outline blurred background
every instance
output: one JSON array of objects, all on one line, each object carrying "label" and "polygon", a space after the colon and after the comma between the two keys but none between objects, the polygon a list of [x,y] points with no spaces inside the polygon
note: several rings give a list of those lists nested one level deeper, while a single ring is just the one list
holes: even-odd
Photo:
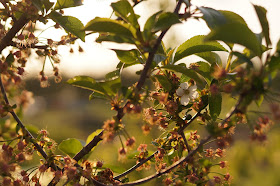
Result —
[{"label": "blurred background", "polygon": [[[47,129],[51,137],[58,143],[67,138],[77,138],[82,141],[86,141],[87,136],[96,130],[101,128],[104,121],[111,118],[116,113],[111,111],[110,104],[102,100],[95,100],[89,101],[88,98],[91,92],[78,88],[73,87],[65,83],[68,79],[78,75],[88,75],[97,79],[102,79],[105,74],[115,69],[118,60],[114,52],[109,49],[114,48],[129,48],[129,45],[114,45],[110,43],[104,43],[100,44],[93,42],[98,35],[94,34],[87,37],[85,43],[79,41],[73,46],[75,53],[69,53],[70,48],[66,46],[60,47],[58,52],[61,57],[61,61],[59,68],[63,75],[63,79],[61,83],[57,84],[50,77],[50,86],[46,88],[41,88],[38,76],[39,72],[42,68],[42,62],[38,60],[34,57],[28,62],[25,77],[26,89],[34,93],[35,103],[27,109],[23,120],[26,124],[35,126],[39,129]],[[227,151],[226,156],[223,160],[231,162],[229,166],[223,173],[230,172],[233,176],[232,184],[245,186],[256,185],[280,185],[280,178],[277,171],[280,167],[280,128],[276,123],[273,128],[269,133],[267,142],[260,144],[250,141],[249,134],[249,127],[246,125],[239,126],[235,136],[234,146]],[[193,4],[199,6],[205,6],[220,10],[229,10],[239,14],[243,17],[252,31],[256,33],[260,32],[261,28],[254,10],[251,3],[257,4],[265,7],[268,11],[268,18],[270,26],[270,32],[273,45],[275,46],[280,37],[279,10],[280,4],[279,0],[268,0],[264,1],[258,0],[237,0],[233,1],[227,0],[192,0]],[[111,143],[105,144],[101,142],[94,151],[90,157],[91,160],[101,160],[106,165],[113,167],[113,170],[120,173],[133,165],[135,160],[128,158],[119,162],[117,152],[119,147],[121,147],[120,141],[116,139]],[[173,47],[177,46],[193,36],[203,34],[207,34],[209,30],[203,21],[189,20],[185,23],[176,25],[169,31],[164,40],[167,47]],[[112,10],[110,7],[111,0],[84,0],[84,5],[79,7],[66,9],[64,15],[71,15],[77,17],[85,24],[96,16],[103,17],[110,17]],[[159,133],[157,129],[152,130],[151,135],[146,136],[142,133],[141,128],[143,122],[140,116],[133,115],[124,117],[124,123],[127,123],[127,130],[129,134],[137,139],[136,147],[142,143],[147,143],[150,150],[155,150],[154,146],[150,144],[151,140],[157,138]],[[135,7],[135,12],[142,16],[139,20],[142,26],[149,16],[161,9],[172,11],[175,5],[175,0],[148,0]],[[131,84],[137,81],[137,76],[133,75],[138,68],[137,66],[124,71],[123,80],[126,84]],[[47,37],[51,34],[54,40],[59,40],[63,31],[58,31],[51,28],[42,33],[40,37]],[[234,100],[228,97],[224,97],[224,112],[221,116],[224,116],[234,103]],[[131,180],[138,179],[155,172],[152,170],[132,173]],[[260,108],[252,106],[251,110],[265,111],[269,111],[268,104]],[[254,122],[260,115],[254,112],[250,112],[251,121]],[[159,180],[155,180],[145,185],[162,185],[163,183]],[[52,71],[51,64],[47,63],[46,67],[47,73],[51,77]],[[77,51],[80,45],[85,52],[81,53]],[[194,59],[188,58],[181,62],[187,62]],[[276,90],[279,91],[279,85],[275,84]],[[193,125],[193,129],[197,129],[197,125]],[[133,154],[135,150],[131,150],[129,153]],[[30,162],[27,166],[28,167],[34,163]]]}]

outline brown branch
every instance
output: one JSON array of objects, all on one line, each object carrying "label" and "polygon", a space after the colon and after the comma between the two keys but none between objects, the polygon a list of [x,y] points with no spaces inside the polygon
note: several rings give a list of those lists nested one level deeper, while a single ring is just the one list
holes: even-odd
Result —
[{"label": "brown branch", "polygon": [[[35,138],[33,136],[26,128],[15,112],[12,110],[11,109],[10,113],[19,125],[23,131],[23,133],[27,133],[24,135],[26,135],[30,138],[32,143],[40,154],[44,157],[45,160],[48,160],[48,157],[46,153],[43,149],[39,144],[35,142]],[[7,97],[7,96],[2,80],[1,73],[0,75],[0,84],[1,92],[3,96],[4,100],[7,105],[9,105],[9,101]],[[52,162],[50,166],[55,170],[59,168],[53,163]]]},{"label": "brown branch", "polygon": [[[19,20],[15,22],[11,29],[8,32],[2,39],[0,45],[0,53],[2,53],[3,49],[10,45],[9,44],[18,32],[20,30],[24,27],[24,25],[30,20],[23,14]],[[31,141],[32,143],[41,155],[47,160],[48,160],[48,157],[46,153],[43,149],[39,144],[35,142],[35,138],[32,135],[25,127],[19,118],[13,110],[10,111],[10,113],[19,125],[23,131],[27,136],[31,138]],[[10,105],[2,80],[1,73],[0,74],[0,84],[1,92],[3,96],[4,100],[7,105]],[[51,167],[56,170],[59,167],[56,167],[54,163],[51,163]]]},{"label": "brown branch", "polygon": [[102,130],[99,134],[94,137],[93,140],[92,140],[80,151],[73,157],[74,160],[78,162],[80,160],[87,154],[91,151],[91,149],[97,145],[102,139],[102,136],[104,132],[104,130]]},{"label": "brown branch", "polygon": [[178,161],[165,169],[158,172],[148,177],[132,182],[124,184],[120,184],[120,185],[125,186],[129,186],[142,184],[147,182],[151,180],[161,176],[169,172],[183,163],[189,160],[204,144],[211,139],[211,135],[204,140],[202,141],[201,142],[196,149],[190,152],[187,156],[182,158]]},{"label": "brown branch", "polygon": [[132,167],[121,174],[117,176],[114,177],[114,179],[118,179],[125,176],[135,170],[142,165],[153,158],[158,152],[159,151],[155,151],[154,153],[142,161],[138,163]]},{"label": "brown branch", "polygon": [[[155,44],[152,49],[149,53],[149,55],[142,72],[136,86],[137,90],[140,91],[145,82],[147,77],[148,77],[148,73],[150,69],[152,63],[155,55],[160,45],[163,38],[169,29],[168,27],[166,30],[162,31],[160,35],[157,39]],[[177,15],[180,8],[183,1],[184,0],[179,0],[174,11],[175,15],[176,13]]]},{"label": "brown branch", "polygon": [[12,40],[18,32],[19,31],[24,27],[24,25],[28,23],[29,19],[23,14],[18,21],[15,21],[14,25],[12,27],[8,32],[2,39],[0,45],[0,53],[2,53],[3,49],[4,49],[8,46],[9,46]]}]

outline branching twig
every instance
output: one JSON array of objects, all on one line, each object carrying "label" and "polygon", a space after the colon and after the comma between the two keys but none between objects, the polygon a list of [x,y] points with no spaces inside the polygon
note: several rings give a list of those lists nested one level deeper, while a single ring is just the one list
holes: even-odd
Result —
[{"label": "branching twig", "polygon": [[155,178],[159,177],[164,174],[169,173],[169,172],[183,163],[187,161],[203,146],[207,141],[211,139],[211,135],[204,140],[202,141],[201,142],[196,149],[190,152],[187,156],[182,158],[178,161],[165,169],[158,172],[153,175],[150,176],[136,181],[124,184],[120,184],[120,185],[125,186],[129,186],[142,184],[147,182]]},{"label": "branching twig", "polygon": [[[9,44],[12,40],[18,31],[24,27],[24,25],[30,20],[24,15],[23,14],[19,20],[15,22],[13,26],[3,38],[1,41],[0,46],[0,53],[2,53],[3,49],[5,49]],[[26,133],[27,136],[31,138],[31,141],[40,154],[47,160],[48,160],[48,157],[46,153],[41,146],[37,143],[36,143],[34,139],[35,139],[32,135],[25,127],[19,118],[13,110],[12,110],[10,111],[9,111],[13,117],[22,129],[24,133]],[[1,92],[3,96],[4,100],[7,105],[9,105],[9,101],[3,84],[1,74],[0,75],[0,84]],[[52,162],[51,167],[56,170],[57,168]]]},{"label": "branching twig", "polygon": [[114,179],[118,179],[125,176],[135,170],[142,165],[153,158],[158,152],[159,151],[155,151],[154,153],[142,161],[138,163],[132,167],[121,174],[117,176],[114,177]]}]

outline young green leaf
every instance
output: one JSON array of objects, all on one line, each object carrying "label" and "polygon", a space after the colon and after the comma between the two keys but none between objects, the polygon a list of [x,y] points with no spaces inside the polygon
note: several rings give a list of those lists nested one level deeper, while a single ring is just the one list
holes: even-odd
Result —
[{"label": "young green leaf", "polygon": [[106,34],[102,34],[102,35],[100,34],[96,40],[96,42],[100,43],[105,41],[118,43],[122,43],[135,44],[135,43],[133,39],[134,38],[128,38],[122,35],[112,34],[113,33],[110,33]]},{"label": "young green leaf", "polygon": [[191,38],[179,46],[175,54],[174,61],[175,62],[183,58],[191,55],[194,54],[202,52],[215,51],[227,51],[221,44],[216,41],[209,42],[205,42],[205,36],[201,35],[199,35]]},{"label": "young green leaf", "polygon": [[78,19],[74,17],[70,16],[63,16],[59,13],[55,11],[52,11],[49,15],[50,18],[55,22],[62,26],[66,31],[71,33],[79,38],[83,41],[85,41],[85,35],[84,26],[82,22]]},{"label": "young green leaf", "polygon": [[263,7],[256,5],[254,5],[255,10],[257,14],[262,28],[262,32],[264,36],[266,42],[266,46],[272,45],[271,44],[271,42],[269,34],[269,26],[268,21],[266,16],[267,10]]},{"label": "young green leaf", "polygon": [[131,5],[127,0],[121,0],[115,3],[112,3],[111,5],[113,9],[117,14],[119,16],[128,23],[130,23],[134,28],[138,29],[140,28],[139,24],[137,20],[138,19],[137,16],[136,16],[132,6]]},{"label": "young green leaf", "polygon": [[221,59],[219,55],[213,52],[203,52],[199,53],[194,54],[200,57],[205,60],[211,64],[217,64],[221,66],[222,64],[222,63]]},{"label": "young green leaf", "polygon": [[139,63],[140,53],[139,51],[135,49],[129,50],[116,50],[114,49],[115,53],[116,52],[118,59],[122,62],[126,64],[133,64],[137,62]]},{"label": "young green leaf", "polygon": [[146,39],[146,40],[150,40],[151,36],[155,33],[153,32],[152,31],[153,27],[154,29],[155,24],[158,19],[158,17],[162,12],[163,11],[158,11],[160,12],[157,12],[151,16],[149,17],[144,26],[144,28],[143,33]]},{"label": "young green leaf", "polygon": [[232,43],[236,43],[244,46],[253,51],[256,55],[261,56],[262,52],[261,48],[261,44],[256,36],[246,25],[238,23],[230,23],[221,26],[213,30],[207,35],[205,39],[208,41],[219,40],[226,42]]},{"label": "young green leaf", "polygon": [[164,30],[167,29],[173,25],[178,23],[182,23],[179,21],[179,17],[175,14],[170,12],[166,12],[161,14],[160,14],[157,21],[156,22],[152,30],[152,32],[156,32],[160,30]]},{"label": "young green leaf", "polygon": [[219,11],[226,19],[226,23],[238,23],[243,24],[247,26],[247,24],[243,18],[239,15],[233,12],[224,10],[219,10]]},{"label": "young green leaf", "polygon": [[86,31],[90,31],[102,33],[112,33],[117,35],[121,35],[125,36],[129,38],[133,38],[133,35],[130,28],[129,29],[129,25],[120,21],[114,20],[107,18],[101,18],[97,17],[95,18],[86,24],[85,29]]},{"label": "young green leaf", "polygon": [[213,29],[220,25],[224,24],[226,23],[226,19],[223,15],[222,13],[217,10],[211,8],[205,7],[198,7],[198,9],[202,12],[203,16],[203,18],[207,24],[209,28]]},{"label": "young green leaf", "polygon": [[83,5],[82,4],[82,0],[57,0],[57,1],[54,7],[54,10],[56,10],[60,9],[74,7]]},{"label": "young green leaf", "polygon": [[79,140],[74,138],[69,138],[65,140],[64,140],[58,145],[58,149],[67,154],[71,157],[75,156],[75,154],[77,154],[83,147],[83,146]]},{"label": "young green leaf", "polygon": [[244,19],[239,15],[235,13],[230,11],[220,10],[216,10],[211,8],[205,7],[199,7],[200,10],[203,14],[203,18],[207,24],[210,29],[214,29],[220,26],[225,24],[237,22],[242,24],[247,25]]},{"label": "young green leaf", "polygon": [[97,92],[101,94],[105,94],[105,90],[92,78],[87,76],[77,76],[75,77],[70,79],[66,82],[74,86],[90,90]]}]

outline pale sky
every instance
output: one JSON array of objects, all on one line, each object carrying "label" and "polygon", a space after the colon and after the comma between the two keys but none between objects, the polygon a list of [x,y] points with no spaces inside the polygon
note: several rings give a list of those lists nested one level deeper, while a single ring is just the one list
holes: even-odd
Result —
[{"label": "pale sky", "polygon": [[[109,50],[108,48],[119,47],[108,43],[97,44],[94,41],[98,34],[93,34],[92,36],[86,37],[86,42],[84,43],[80,41],[79,42],[86,52],[80,54],[78,53],[71,54],[63,51],[69,51],[69,49],[60,48],[59,53],[62,54],[60,68],[62,72],[70,74],[71,76],[80,75],[102,76],[104,73],[112,71],[116,66],[118,60],[114,52]],[[280,26],[279,21],[280,15],[279,10],[280,0],[197,0],[192,0],[192,4],[199,6],[205,6],[220,10],[228,10],[237,13],[243,17],[252,31],[257,33],[261,31],[261,28],[254,10],[251,3],[263,6],[268,10],[268,18],[270,26],[270,33],[274,46],[280,37]],[[65,15],[70,15],[78,18],[85,24],[96,16],[103,17],[109,17],[113,11],[110,7],[112,0],[84,0],[84,5],[79,7],[71,8],[65,10]],[[196,35],[206,34],[210,31],[203,21],[189,20],[185,23],[176,25],[169,31],[164,40],[172,39],[175,34],[181,37],[179,42],[168,44],[171,46],[177,46],[186,40]],[[136,6],[135,12],[143,16],[139,19],[140,25],[144,24],[148,17],[160,9],[157,5],[160,0],[148,0]],[[27,76],[39,72],[43,64],[34,61],[27,66]],[[173,10],[175,0],[171,0],[170,10]],[[48,37],[50,33],[53,35],[53,30],[48,31],[44,37]],[[45,67],[51,71],[51,65]],[[146,11],[148,6],[152,11]]]}]

